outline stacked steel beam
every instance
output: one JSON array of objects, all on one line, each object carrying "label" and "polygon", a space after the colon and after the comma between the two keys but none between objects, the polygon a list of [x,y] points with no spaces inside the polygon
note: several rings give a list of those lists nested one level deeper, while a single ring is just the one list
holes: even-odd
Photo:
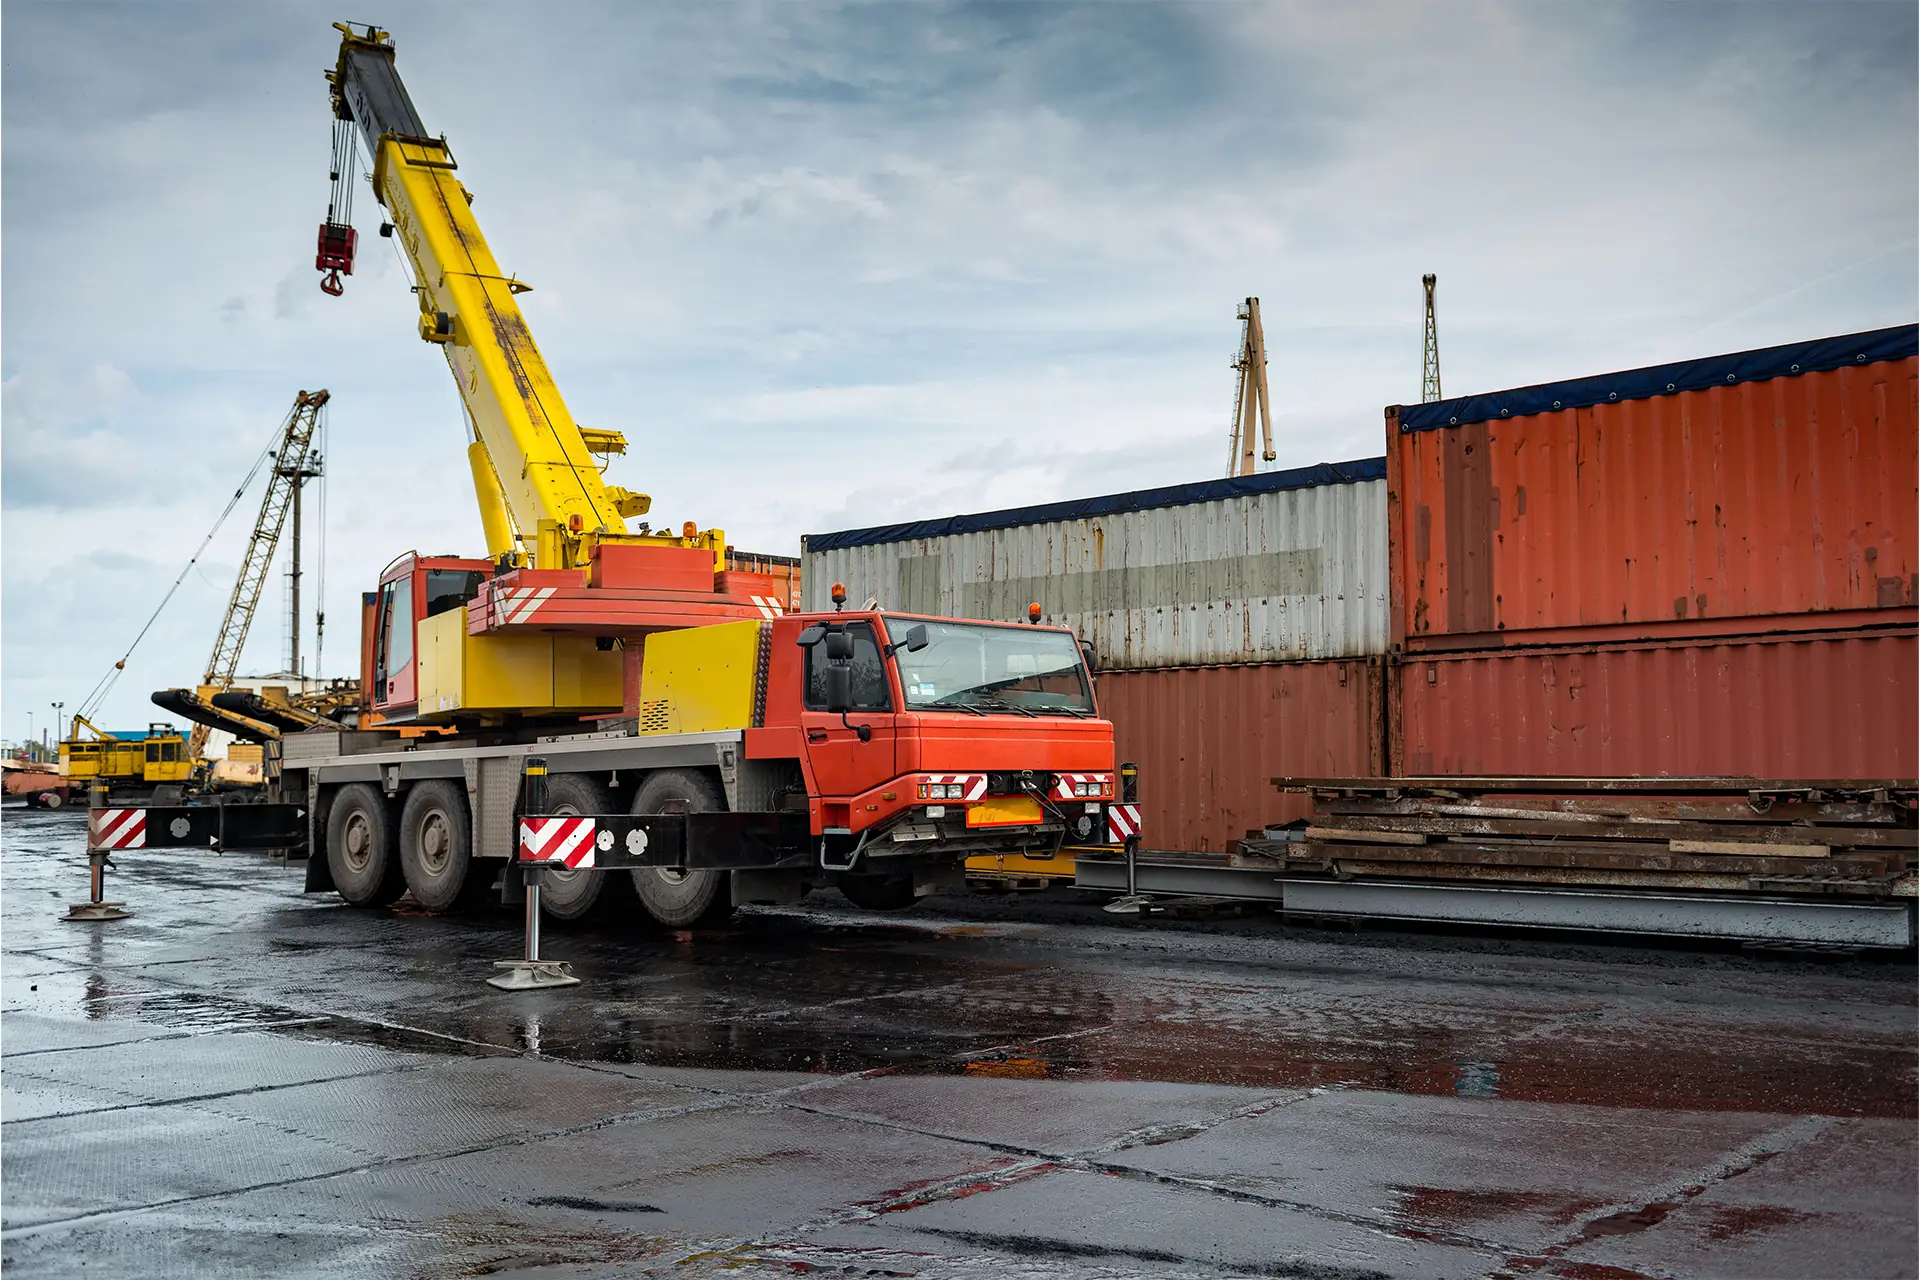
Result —
[{"label": "stacked steel beam", "polygon": [[1914,780],[1817,781],[1704,778],[1461,778],[1407,779],[1277,779],[1283,787],[1312,796],[1313,817],[1283,838],[1246,841],[1236,855],[1236,865],[1291,875],[1672,890],[1836,895],[1881,899],[1912,894],[1917,842]]}]

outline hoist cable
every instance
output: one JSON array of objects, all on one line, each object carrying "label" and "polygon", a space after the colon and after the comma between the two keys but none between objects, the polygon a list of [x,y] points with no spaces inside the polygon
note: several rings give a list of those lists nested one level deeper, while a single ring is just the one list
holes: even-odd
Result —
[{"label": "hoist cable", "polygon": [[327,492],[326,465],[328,410],[322,405],[316,433],[320,443],[314,453],[318,495],[319,526],[317,575],[318,579],[318,594],[316,598],[314,675],[317,680],[322,677],[322,668],[326,598],[326,556],[327,534],[326,497]]},{"label": "hoist cable", "polygon": [[260,453],[193,555],[188,561],[121,657],[100,680],[81,705],[78,714],[90,720],[137,647],[156,621],[188,574],[192,572],[222,526],[273,453],[285,433],[286,423],[283,419],[273,437]]}]

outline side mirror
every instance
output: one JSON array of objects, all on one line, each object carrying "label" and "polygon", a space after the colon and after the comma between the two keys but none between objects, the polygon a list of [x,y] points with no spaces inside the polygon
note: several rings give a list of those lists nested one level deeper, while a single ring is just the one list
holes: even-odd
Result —
[{"label": "side mirror", "polygon": [[1080,643],[1080,649],[1088,672],[1092,673],[1096,668],[1096,652],[1091,642],[1083,640]]},{"label": "side mirror", "polygon": [[843,714],[852,709],[852,672],[849,666],[830,665],[823,672],[824,683],[825,709],[829,714]]},{"label": "side mirror", "polygon": [[809,649],[818,643],[827,633],[825,624],[815,623],[805,628],[796,639],[796,644],[801,648]]},{"label": "side mirror", "polygon": [[852,662],[854,655],[853,638],[848,632],[835,630],[827,633],[825,637],[826,655],[829,662]]},{"label": "side mirror", "polygon": [[929,643],[929,635],[925,624],[916,624],[907,631],[904,640],[904,648],[909,652],[917,652],[925,648]]}]

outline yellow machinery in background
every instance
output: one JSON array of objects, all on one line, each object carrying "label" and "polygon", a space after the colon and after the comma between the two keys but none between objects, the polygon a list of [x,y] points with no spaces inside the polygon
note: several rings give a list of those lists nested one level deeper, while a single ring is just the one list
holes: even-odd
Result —
[{"label": "yellow machinery in background", "polygon": [[[83,716],[74,716],[71,735],[60,743],[59,775],[84,785],[103,780],[110,790],[149,787],[162,784],[187,782],[193,774],[193,760],[186,737],[167,724],[152,724],[142,737],[123,737],[99,729]],[[92,736],[82,737],[83,728]]]},{"label": "yellow machinery in background", "polygon": [[981,855],[968,858],[965,864],[966,881],[970,888],[994,891],[1041,890],[1055,884],[1073,885],[1076,876],[1075,859],[1083,850],[1065,846],[1047,858],[1037,858],[1018,853]]}]

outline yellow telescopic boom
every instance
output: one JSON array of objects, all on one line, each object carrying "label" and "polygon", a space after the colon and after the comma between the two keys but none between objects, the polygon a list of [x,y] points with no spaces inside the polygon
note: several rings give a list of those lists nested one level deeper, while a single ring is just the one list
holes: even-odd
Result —
[{"label": "yellow telescopic boom", "polygon": [[[712,547],[723,560],[725,538],[713,529],[682,537],[628,533],[624,520],[648,512],[647,496],[604,483],[594,455],[626,450],[617,431],[583,432],[573,421],[515,299],[530,287],[500,270],[471,211],[472,195],[457,178],[455,161],[444,138],[428,137],[394,66],[394,47],[385,31],[335,24],[342,34],[338,63],[329,75],[336,119],[356,125],[373,161],[373,189],[392,221],[381,230],[398,238],[415,275],[420,337],[442,348],[485,456],[469,455],[490,557],[541,568],[584,567],[595,544],[603,542]],[[351,271],[351,232],[347,232],[344,270]]]}]

